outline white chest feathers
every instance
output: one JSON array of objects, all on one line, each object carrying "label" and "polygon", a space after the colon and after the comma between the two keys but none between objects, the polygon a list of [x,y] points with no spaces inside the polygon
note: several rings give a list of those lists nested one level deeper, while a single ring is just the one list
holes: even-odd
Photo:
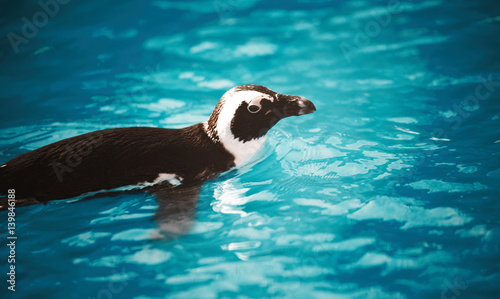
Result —
[{"label": "white chest feathers", "polygon": [[257,139],[253,139],[249,141],[243,142],[238,139],[233,138],[232,139],[230,135],[225,137],[220,137],[222,142],[224,146],[235,158],[234,162],[236,166],[240,165],[250,159],[262,146],[266,140],[265,136]]},{"label": "white chest feathers", "polygon": [[[241,165],[252,157],[262,146],[266,140],[266,136],[265,136],[247,141],[242,141],[234,137],[234,136],[229,129],[218,127],[217,134],[218,142],[220,142],[228,152],[234,156],[234,162],[236,166]],[[204,123],[205,130],[210,138],[213,140],[216,140],[211,132],[208,127],[208,123]]]}]

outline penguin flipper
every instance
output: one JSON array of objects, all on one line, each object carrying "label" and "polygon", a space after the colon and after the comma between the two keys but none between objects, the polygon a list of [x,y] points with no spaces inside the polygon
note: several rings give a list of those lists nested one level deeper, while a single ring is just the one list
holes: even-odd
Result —
[{"label": "penguin flipper", "polygon": [[162,237],[170,239],[182,236],[188,234],[194,225],[196,214],[196,208],[199,198],[201,188],[201,184],[196,185],[186,186],[181,186],[174,188],[155,188],[152,192],[156,197],[158,203],[158,207],[154,219],[157,224]]}]

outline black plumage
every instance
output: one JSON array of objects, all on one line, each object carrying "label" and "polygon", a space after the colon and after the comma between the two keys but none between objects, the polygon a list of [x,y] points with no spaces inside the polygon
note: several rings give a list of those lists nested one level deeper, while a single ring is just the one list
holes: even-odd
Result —
[{"label": "black plumage", "polygon": [[[87,198],[101,195],[103,191],[107,194],[120,191],[123,186],[147,191],[155,195],[159,204],[155,218],[162,233],[169,236],[186,233],[193,224],[195,209],[202,183],[234,167],[236,163],[259,149],[246,142],[262,138],[281,118],[315,112],[313,103],[303,97],[279,94],[265,87],[256,85],[242,85],[229,90],[220,100],[206,123],[201,123],[180,129],[136,127],[101,130],[65,139],[29,152],[22,154],[0,166],[0,194],[7,194],[9,189],[15,189],[16,198],[15,207],[54,200],[71,198],[82,195]],[[0,197],[0,210],[8,208],[7,197]],[[225,111],[224,117],[220,120],[221,112]]]},{"label": "black plumage", "polygon": [[135,185],[145,182],[153,182],[160,173],[171,173],[181,177],[183,184],[200,183],[234,166],[233,157],[221,144],[213,141],[204,133],[202,124],[198,124],[180,129],[169,129],[142,127],[121,128],[101,130],[65,139],[21,155],[5,163],[5,167],[0,167],[0,187],[4,193],[8,189],[16,189],[17,197],[35,198],[40,202],[74,197],[84,193],[102,190],[107,190],[129,185]]}]

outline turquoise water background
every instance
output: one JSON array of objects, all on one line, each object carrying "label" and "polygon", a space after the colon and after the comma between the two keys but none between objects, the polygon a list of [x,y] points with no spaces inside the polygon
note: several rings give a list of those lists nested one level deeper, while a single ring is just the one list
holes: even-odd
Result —
[{"label": "turquoise water background", "polygon": [[[156,202],[152,195],[130,194],[72,202],[62,201],[16,209],[16,294],[7,290],[7,275],[2,274],[1,298],[464,298],[496,298],[500,289],[500,186],[500,4],[496,1],[218,1],[157,1],[68,1],[44,21],[40,13],[35,33],[23,29],[42,9],[36,1],[2,1],[0,12],[0,163],[57,140],[100,129],[131,126],[182,127],[206,120],[223,92],[238,84],[261,84],[281,93],[303,95],[314,102],[318,111],[310,115],[285,119],[270,131],[265,149],[248,165],[203,185],[194,229],[190,234],[171,241],[152,240]],[[8,272],[6,241],[7,213],[1,212],[0,274]],[[13,46],[11,32],[19,37]]]}]

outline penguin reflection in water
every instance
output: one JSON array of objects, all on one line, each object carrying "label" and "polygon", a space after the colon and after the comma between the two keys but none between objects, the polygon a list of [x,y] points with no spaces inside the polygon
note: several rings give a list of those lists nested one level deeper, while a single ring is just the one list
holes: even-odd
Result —
[{"label": "penguin reflection in water", "polygon": [[[280,94],[260,85],[241,85],[231,89],[222,96],[208,120],[182,129],[170,129],[143,127],[108,129],[88,133],[59,141],[20,155],[0,166],[0,191],[5,195],[8,189],[16,189],[16,207],[81,196],[94,197],[104,192],[111,193],[126,189],[138,189],[155,194],[159,205],[155,217],[161,232],[168,237],[187,233],[193,224],[196,206],[202,183],[247,161],[264,143],[266,133],[282,118],[312,113],[316,110],[314,104],[304,97]],[[67,166],[67,158],[75,155],[75,148],[80,153],[72,168]],[[4,210],[8,207],[7,198],[0,198],[0,209]]]}]

